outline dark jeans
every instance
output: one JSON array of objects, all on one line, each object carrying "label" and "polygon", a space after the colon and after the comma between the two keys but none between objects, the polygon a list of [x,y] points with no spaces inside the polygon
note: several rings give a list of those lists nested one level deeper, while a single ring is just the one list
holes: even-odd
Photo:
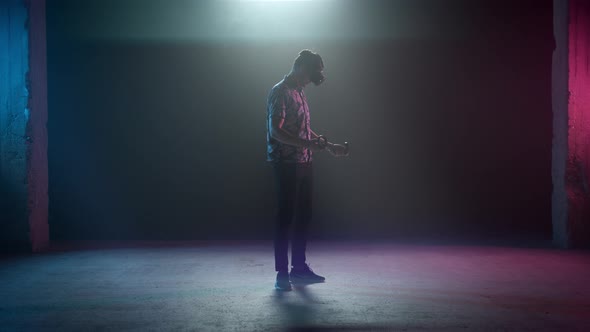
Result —
[{"label": "dark jeans", "polygon": [[274,164],[276,188],[278,203],[278,209],[275,222],[274,237],[275,271],[288,271],[288,265],[289,228],[294,218],[293,232],[291,248],[292,267],[299,267],[305,264],[306,260],[305,254],[309,224],[312,216],[312,192],[313,186],[312,163],[279,163]]}]

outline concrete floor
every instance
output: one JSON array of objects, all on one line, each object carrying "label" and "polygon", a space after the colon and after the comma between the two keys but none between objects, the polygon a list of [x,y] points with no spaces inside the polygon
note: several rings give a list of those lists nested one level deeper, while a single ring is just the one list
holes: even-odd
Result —
[{"label": "concrete floor", "polygon": [[62,246],[49,253],[38,255],[3,256],[0,262],[0,331],[86,331],[119,330],[154,331],[265,331],[288,330],[314,331],[318,330],[347,331],[383,330],[392,331],[590,331],[590,252],[484,246],[451,246],[318,242],[309,243],[308,259],[313,269],[327,278],[327,283],[295,288],[292,292],[280,293],[273,289],[275,275],[271,242],[194,242],[190,243],[151,243],[103,246]]}]

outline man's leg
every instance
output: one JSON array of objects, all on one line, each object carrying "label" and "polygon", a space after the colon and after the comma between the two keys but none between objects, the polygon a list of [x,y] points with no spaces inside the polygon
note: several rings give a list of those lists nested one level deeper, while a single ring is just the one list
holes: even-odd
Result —
[{"label": "man's leg", "polygon": [[310,164],[307,166],[302,166],[298,175],[299,180],[298,193],[298,199],[296,215],[296,222],[294,226],[294,235],[292,249],[292,268],[290,274],[290,281],[294,283],[309,283],[324,282],[325,278],[313,272],[306,263],[306,246],[310,221],[312,217],[312,201],[313,181],[312,168]]},{"label": "man's leg", "polygon": [[289,229],[294,213],[294,201],[296,197],[296,186],[295,169],[295,164],[279,163],[274,167],[275,175],[278,208],[274,228],[274,244],[275,266],[275,271],[288,271],[288,256],[289,234]]},{"label": "man's leg", "polygon": [[312,216],[312,203],[313,181],[313,172],[311,164],[299,164],[297,171],[297,182],[298,186],[297,191],[297,209],[295,213],[295,220],[292,245],[292,266],[296,268],[305,266],[306,260],[306,254],[305,256],[309,226]]}]

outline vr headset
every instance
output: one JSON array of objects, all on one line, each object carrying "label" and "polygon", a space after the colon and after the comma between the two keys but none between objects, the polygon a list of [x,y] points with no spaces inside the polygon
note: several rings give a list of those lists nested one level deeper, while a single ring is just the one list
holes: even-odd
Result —
[{"label": "vr headset", "polygon": [[325,80],[325,77],[322,72],[323,68],[323,66],[320,66],[310,74],[310,78],[311,82],[318,86]]},{"label": "vr headset", "polygon": [[316,62],[313,70],[310,74],[310,78],[311,82],[315,84],[317,86],[321,84],[325,79],[325,77],[322,72],[324,68],[324,66],[323,61],[319,55],[317,55],[315,63]]}]

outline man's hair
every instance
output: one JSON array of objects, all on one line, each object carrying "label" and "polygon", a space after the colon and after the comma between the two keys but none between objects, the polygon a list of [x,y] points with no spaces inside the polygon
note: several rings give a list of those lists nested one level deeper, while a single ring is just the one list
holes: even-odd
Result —
[{"label": "man's hair", "polygon": [[320,55],[308,49],[303,49],[299,54],[295,60],[293,67],[298,68],[303,65],[309,68],[318,68],[318,67],[323,69],[324,65],[323,66],[323,61]]}]

